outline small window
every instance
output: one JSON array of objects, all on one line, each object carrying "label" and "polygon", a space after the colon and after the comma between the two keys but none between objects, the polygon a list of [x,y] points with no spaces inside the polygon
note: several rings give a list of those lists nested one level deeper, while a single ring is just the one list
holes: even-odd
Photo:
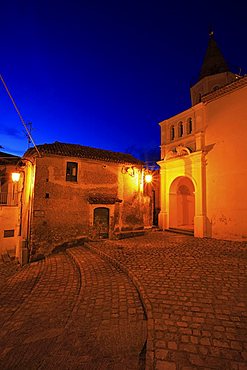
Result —
[{"label": "small window", "polygon": [[77,182],[78,165],[76,162],[67,162],[66,177],[66,181]]},{"label": "small window", "polygon": [[13,237],[14,237],[14,229],[10,230],[4,230],[4,238]]},{"label": "small window", "polygon": [[187,134],[191,134],[192,132],[193,127],[192,126],[192,118],[189,118],[187,121]]},{"label": "small window", "polygon": [[174,140],[175,136],[175,132],[174,125],[172,125],[170,131],[171,129],[170,134],[171,140]]},{"label": "small window", "polygon": [[183,136],[183,124],[181,121],[178,126],[178,136],[181,137]]}]

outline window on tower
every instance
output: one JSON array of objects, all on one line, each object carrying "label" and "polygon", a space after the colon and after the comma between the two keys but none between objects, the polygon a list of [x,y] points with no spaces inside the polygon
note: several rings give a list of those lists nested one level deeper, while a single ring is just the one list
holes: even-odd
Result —
[{"label": "window on tower", "polygon": [[178,136],[181,137],[183,136],[183,123],[181,122],[179,122],[178,127]]},{"label": "window on tower", "polygon": [[170,129],[170,136],[171,140],[174,140],[175,136],[175,129],[173,124]]},{"label": "window on tower", "polygon": [[191,134],[192,132],[193,127],[192,124],[192,118],[188,118],[187,123],[187,134]]}]

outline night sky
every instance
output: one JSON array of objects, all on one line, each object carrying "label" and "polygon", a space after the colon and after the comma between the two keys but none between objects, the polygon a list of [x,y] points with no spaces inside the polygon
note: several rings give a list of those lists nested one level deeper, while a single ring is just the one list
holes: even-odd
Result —
[{"label": "night sky", "polygon": [[[1,45],[0,72],[8,86],[26,123],[32,122],[33,129],[32,134],[36,144],[50,143],[56,141],[79,144],[117,151],[128,152],[147,160],[151,150],[159,150],[160,140],[159,122],[190,107],[189,87],[191,83],[196,81],[207,46],[209,26],[212,25],[218,45],[222,51],[232,71],[238,73],[240,66],[242,74],[247,72],[247,28],[246,23],[247,5],[240,5],[240,1],[229,2],[197,1],[158,1],[134,0],[96,1],[10,0],[1,2],[1,12],[0,33]],[[27,140],[20,120],[2,84],[0,88],[0,144],[6,152],[22,155],[27,148]]]}]

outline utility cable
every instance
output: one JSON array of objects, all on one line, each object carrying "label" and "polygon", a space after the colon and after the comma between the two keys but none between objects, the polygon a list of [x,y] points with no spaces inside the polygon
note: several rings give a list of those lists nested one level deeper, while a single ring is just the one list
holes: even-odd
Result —
[{"label": "utility cable", "polygon": [[12,96],[1,74],[0,73],[0,78],[10,99],[11,99],[13,105],[24,127],[26,131],[28,136],[33,144],[37,152],[39,157],[41,157],[41,155],[31,135],[23,118]]}]

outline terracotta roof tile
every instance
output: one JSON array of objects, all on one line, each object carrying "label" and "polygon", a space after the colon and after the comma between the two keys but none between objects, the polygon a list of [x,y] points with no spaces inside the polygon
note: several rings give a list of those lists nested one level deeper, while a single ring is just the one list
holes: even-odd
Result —
[{"label": "terracotta roof tile", "polygon": [[247,86],[247,76],[243,76],[238,78],[234,81],[212,92],[209,92],[209,93],[202,96],[202,102],[205,103],[210,102],[210,101],[218,98],[231,92],[240,88],[245,87]]},{"label": "terracotta roof tile", "polygon": [[[77,144],[72,144],[57,142],[50,144],[37,145],[38,150],[40,151],[41,155],[52,155],[70,157],[75,157],[88,159],[101,160],[111,162],[123,163],[138,164],[143,164],[143,162],[137,159],[129,154],[100,149],[84,146]],[[35,149],[36,148],[31,148],[23,155],[26,157],[37,155]]]},{"label": "terracotta roof tile", "polygon": [[0,163],[1,165],[6,164],[17,164],[18,162],[21,158],[17,156],[7,153],[0,151]]}]

